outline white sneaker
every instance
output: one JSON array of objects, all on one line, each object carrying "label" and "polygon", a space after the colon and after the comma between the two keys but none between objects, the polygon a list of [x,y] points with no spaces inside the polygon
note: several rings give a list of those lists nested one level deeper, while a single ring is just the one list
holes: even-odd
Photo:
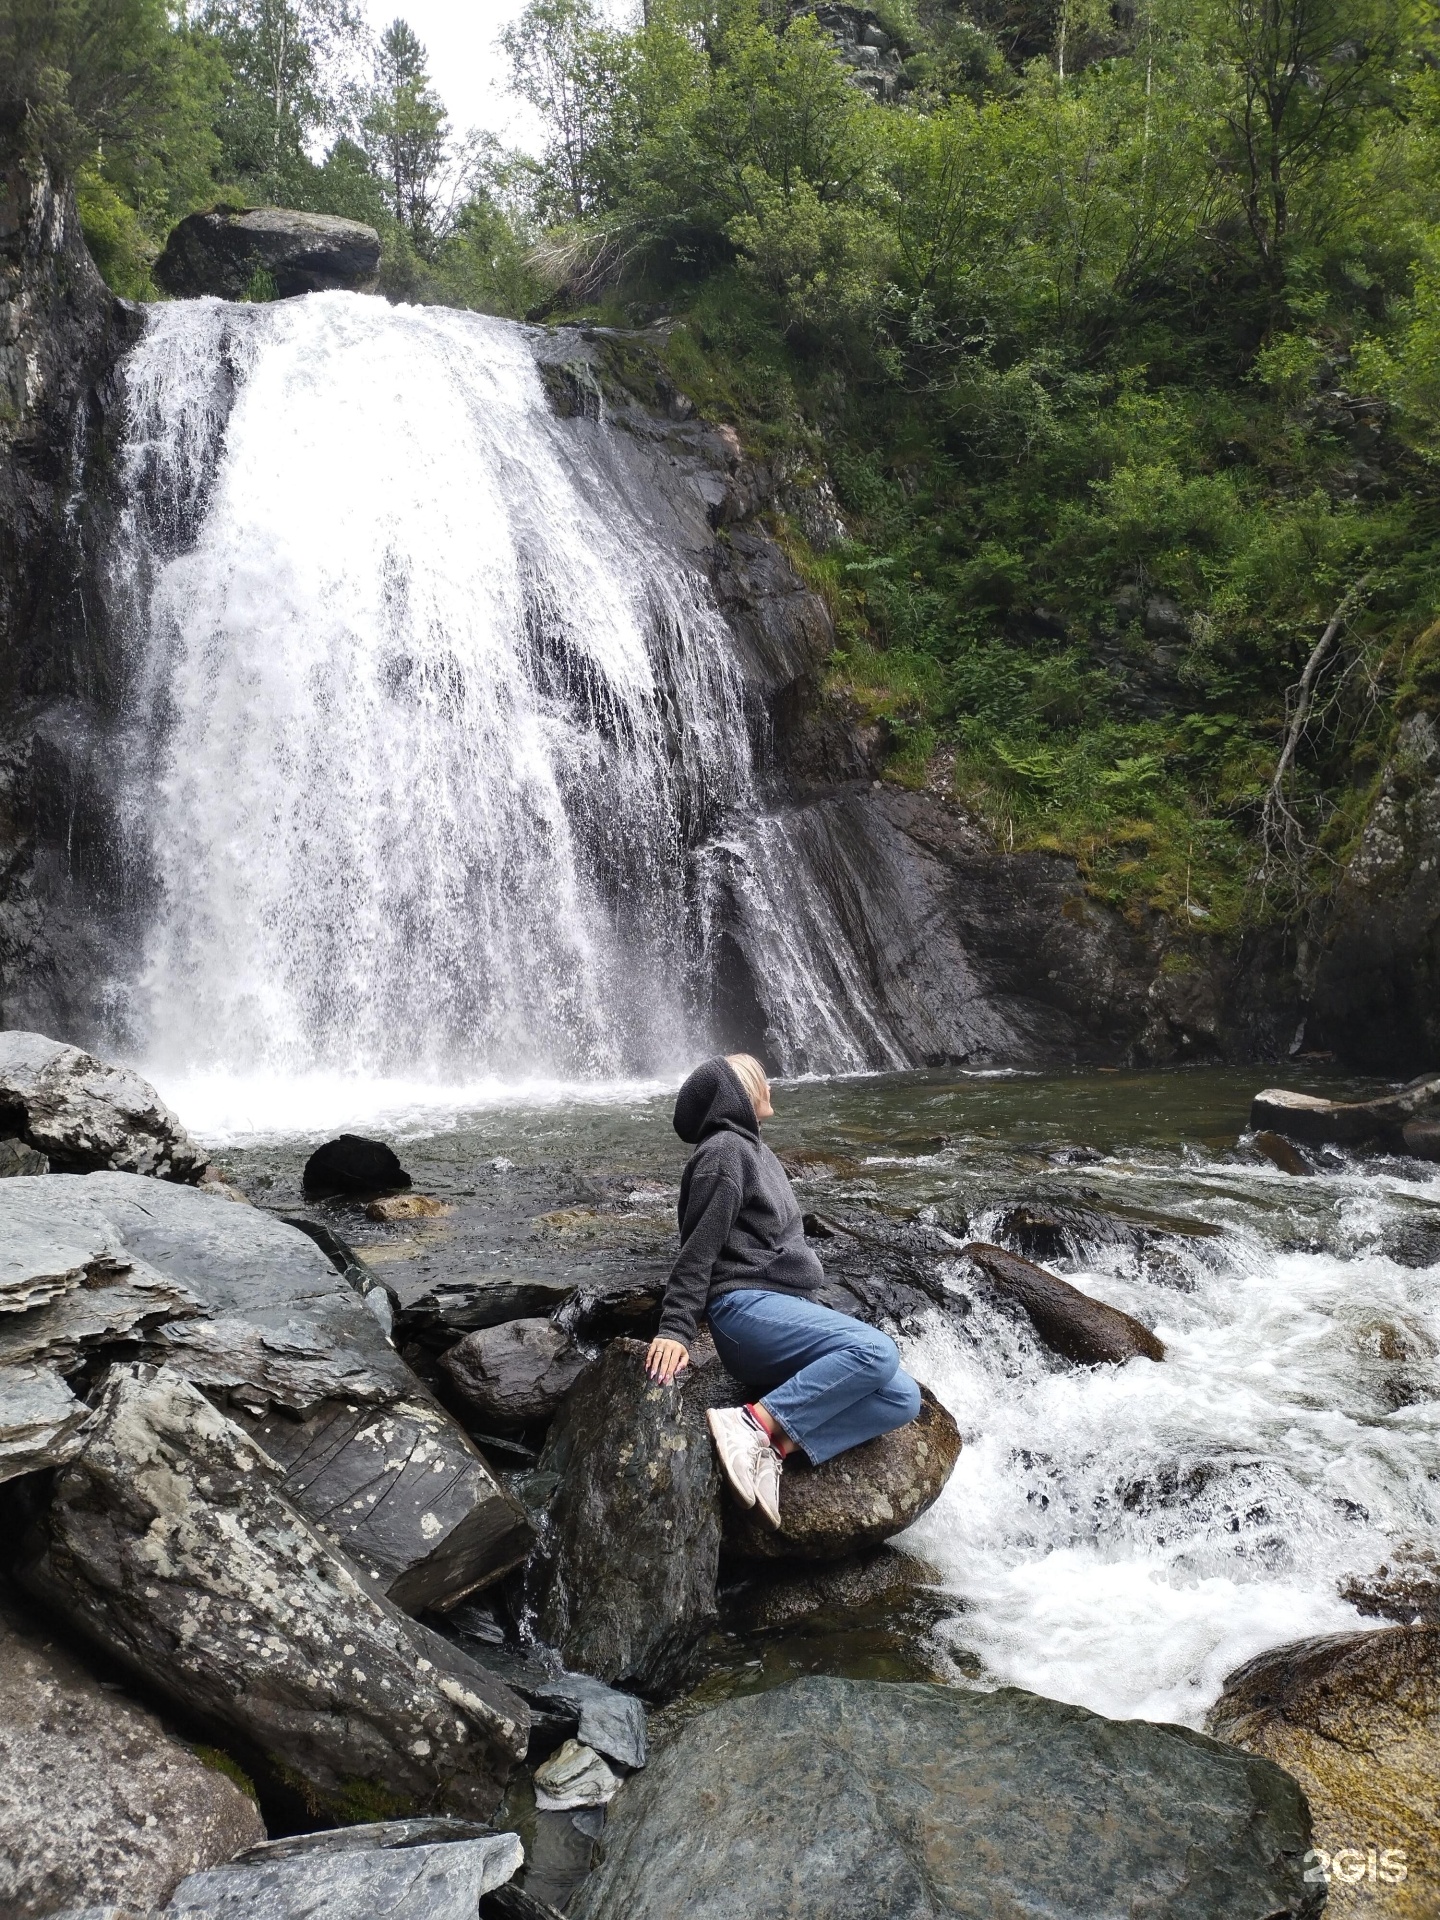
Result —
[{"label": "white sneaker", "polygon": [[766,1435],[742,1408],[708,1409],[706,1419],[723,1470],[735,1495],[747,1509],[755,1506],[758,1497],[757,1477],[761,1456],[771,1452]]},{"label": "white sneaker", "polygon": [[754,1471],[755,1499],[759,1509],[771,1528],[778,1531],[782,1525],[779,1505],[781,1476],[784,1464],[783,1457],[773,1445],[765,1445],[758,1459]]}]

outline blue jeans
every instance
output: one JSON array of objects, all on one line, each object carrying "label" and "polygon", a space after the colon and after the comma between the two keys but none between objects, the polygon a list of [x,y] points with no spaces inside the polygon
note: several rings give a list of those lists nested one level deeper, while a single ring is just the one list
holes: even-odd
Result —
[{"label": "blue jeans", "polygon": [[755,1289],[739,1289],[711,1299],[706,1312],[719,1357],[730,1372],[763,1395],[766,1410],[815,1465],[915,1419],[922,1403],[918,1385],[899,1368],[899,1351],[892,1339],[862,1322],[806,1298]]}]

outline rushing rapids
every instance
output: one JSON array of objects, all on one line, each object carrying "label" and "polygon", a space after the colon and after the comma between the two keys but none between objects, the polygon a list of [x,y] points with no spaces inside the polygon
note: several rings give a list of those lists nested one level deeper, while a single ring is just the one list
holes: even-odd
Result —
[{"label": "rushing rapids", "polygon": [[660,539],[646,495],[621,468],[606,421],[553,416],[525,329],[477,316],[331,294],[264,307],[192,300],[154,309],[126,368],[129,417],[122,589],[131,605],[127,826],[132,858],[152,901],[131,1043],[155,1061],[293,1073],[365,1067],[453,1078],[477,1071],[595,1077],[669,1067],[708,1036],[717,881],[741,902],[766,989],[775,1046],[787,1064],[836,1071],[901,1059],[869,1004],[832,913],[756,792],[742,678],[709,586]]}]

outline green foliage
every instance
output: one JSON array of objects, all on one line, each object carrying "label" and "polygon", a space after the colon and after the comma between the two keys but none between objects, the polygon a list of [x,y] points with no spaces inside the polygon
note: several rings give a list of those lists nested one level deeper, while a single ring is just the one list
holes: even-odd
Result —
[{"label": "green foliage", "polygon": [[213,1746],[195,1745],[191,1749],[197,1759],[206,1767],[225,1776],[250,1799],[258,1802],[258,1792],[251,1778],[229,1754]]}]

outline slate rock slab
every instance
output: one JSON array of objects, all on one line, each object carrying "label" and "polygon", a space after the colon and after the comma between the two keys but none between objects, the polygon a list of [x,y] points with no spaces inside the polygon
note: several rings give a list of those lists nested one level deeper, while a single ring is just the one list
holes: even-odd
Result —
[{"label": "slate rock slab", "polygon": [[177,1888],[170,1911],[177,1919],[189,1910],[220,1920],[383,1920],[476,1920],[481,1896],[508,1881],[523,1862],[523,1847],[517,1835],[496,1833],[486,1837],[404,1849],[326,1850],[194,1873]]},{"label": "slate rock slab", "polygon": [[0,1603],[0,1912],[12,1920],[52,1913],[57,1907],[114,1904],[143,1909],[164,1903],[183,1875],[229,1858],[265,1835],[255,1803],[223,1774],[206,1766],[186,1747],[165,1732],[153,1715],[112,1689],[103,1688],[52,1635]]},{"label": "slate rock slab", "polygon": [[697,1345],[688,1372],[668,1388],[651,1383],[643,1372],[644,1343],[622,1338],[612,1344],[572,1391],[551,1429],[539,1470],[559,1475],[544,1562],[537,1584],[539,1637],[560,1649],[567,1665],[606,1680],[659,1691],[683,1673],[695,1640],[715,1618],[721,1528],[719,1471],[703,1416],[710,1404],[734,1404],[744,1396],[707,1345]]},{"label": "slate rock slab", "polygon": [[67,1294],[35,1312],[0,1316],[0,1363],[48,1364],[69,1373],[82,1357],[118,1338],[141,1339],[149,1356],[187,1375],[260,1436],[286,1475],[287,1490],[304,1512],[380,1578],[381,1590],[409,1609],[446,1605],[524,1561],[534,1537],[531,1523],[462,1432],[399,1358],[366,1304],[312,1239],[261,1209],[234,1206],[196,1189],[112,1172],[0,1183],[0,1248],[16,1237],[59,1246],[53,1266],[94,1247],[97,1262]]},{"label": "slate rock slab", "polygon": [[724,1504],[724,1548],[747,1559],[837,1561],[875,1549],[921,1516],[940,1496],[962,1451],[960,1434],[953,1418],[928,1389],[922,1387],[922,1408],[915,1422],[854,1448],[816,1468],[795,1453],[786,1463],[780,1489],[781,1528],[776,1532],[753,1510],[747,1511],[727,1492]]},{"label": "slate rock slab", "polygon": [[286,298],[324,290],[374,291],[379,270],[380,242],[375,229],[345,218],[271,207],[244,209],[222,204],[187,217],[173,229],[153,272],[164,291],[181,298],[209,295],[238,300],[248,294],[258,273],[268,274],[279,297]]},{"label": "slate rock slab", "polygon": [[962,1251],[1002,1297],[1012,1300],[1026,1312],[1043,1344],[1063,1357],[1082,1364],[1123,1363],[1138,1356],[1162,1362],[1166,1350],[1158,1337],[1132,1316],[1093,1299],[1065,1281],[1020,1256],[994,1246],[976,1242],[967,1244]]},{"label": "slate rock slab", "polygon": [[1096,1920],[1313,1920],[1325,1891],[1303,1880],[1311,1826],[1301,1790],[1279,1767],[1178,1727],[1114,1721],[1010,1688],[984,1694],[939,1685],[808,1679],[699,1714],[611,1803],[600,1866],[570,1905],[572,1920],[822,1920],[1015,1920],[1021,1915]]},{"label": "slate rock slab", "polygon": [[112,1169],[185,1182],[199,1179],[207,1157],[151,1086],[131,1070],[104,1064],[82,1050],[31,1032],[10,1030],[0,1033],[0,1134],[19,1138],[35,1152],[47,1156],[53,1170],[77,1172]]},{"label": "slate rock slab", "polygon": [[0,1367],[0,1482],[59,1463],[78,1446],[80,1431],[90,1412],[56,1373],[41,1366]]},{"label": "slate rock slab", "polygon": [[110,1369],[81,1451],[57,1473],[51,1503],[27,1545],[19,1576],[27,1589],[188,1712],[239,1734],[275,1764],[303,1777],[318,1802],[344,1812],[356,1787],[382,1791],[422,1810],[437,1807],[484,1819],[494,1811],[514,1763],[527,1749],[529,1715],[524,1703],[448,1644],[402,1614],[289,1503],[261,1449],[190,1384],[171,1370],[124,1364]]},{"label": "slate rock slab", "polygon": [[[1431,1920],[1440,1908],[1440,1625],[1407,1626],[1324,1637],[1277,1648],[1232,1673],[1207,1725],[1217,1737],[1276,1761],[1297,1779],[1305,1790],[1315,1822],[1315,1842],[1331,1860],[1327,1920],[1365,1913],[1382,1920]],[[1368,1854],[1376,1849],[1376,1876],[1371,1880]]]},{"label": "slate rock slab", "polygon": [[589,1363],[589,1357],[558,1327],[544,1319],[520,1319],[468,1334],[440,1358],[439,1367],[460,1404],[477,1418],[504,1433],[549,1420]]},{"label": "slate rock slab", "polygon": [[403,1848],[487,1837],[495,1830],[485,1823],[461,1819],[453,1816],[434,1816],[363,1823],[357,1825],[317,1830],[263,1841],[235,1856],[234,1863],[259,1863],[317,1852],[364,1851],[385,1848]]}]

